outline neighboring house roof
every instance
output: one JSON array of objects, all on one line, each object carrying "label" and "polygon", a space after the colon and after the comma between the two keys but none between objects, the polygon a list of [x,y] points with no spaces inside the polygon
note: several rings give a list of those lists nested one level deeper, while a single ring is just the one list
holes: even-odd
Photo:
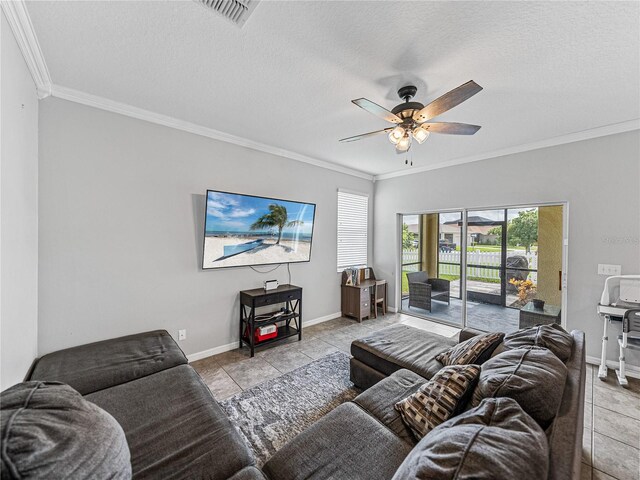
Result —
[{"label": "neighboring house roof", "polygon": [[[469,225],[476,224],[483,225],[489,225],[493,226],[498,225],[502,222],[489,219],[485,217],[477,216],[468,216],[467,219]],[[454,221],[445,222],[444,225],[456,225],[461,224],[461,220],[452,220]]]},{"label": "neighboring house roof", "polygon": [[[492,225],[484,225],[476,226],[470,225],[467,229],[467,234],[476,234],[489,235],[489,231],[495,227]],[[460,226],[458,226],[456,221],[453,225],[447,223],[440,225],[440,233],[449,233],[460,234],[461,232]]]}]

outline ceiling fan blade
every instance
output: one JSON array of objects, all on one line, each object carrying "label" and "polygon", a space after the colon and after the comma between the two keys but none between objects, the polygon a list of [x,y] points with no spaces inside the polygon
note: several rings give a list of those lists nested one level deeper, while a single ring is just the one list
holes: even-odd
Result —
[{"label": "ceiling fan blade", "polygon": [[424,123],[420,126],[432,133],[461,135],[474,135],[482,126],[462,123],[438,122],[430,122],[428,123]]},{"label": "ceiling fan blade", "polygon": [[416,122],[421,123],[425,122],[449,110],[463,102],[482,90],[482,88],[472,80],[450,91],[427,105],[419,111],[414,114],[413,118]]},{"label": "ceiling fan blade", "polygon": [[372,136],[378,135],[379,134],[388,132],[393,129],[393,127],[389,127],[381,130],[367,133],[354,136],[345,138],[338,140],[341,142],[350,142],[355,141]]},{"label": "ceiling fan blade", "polygon": [[360,98],[358,99],[352,100],[352,103],[377,116],[389,122],[398,124],[402,123],[402,119],[396,115],[377,104],[365,98]]}]

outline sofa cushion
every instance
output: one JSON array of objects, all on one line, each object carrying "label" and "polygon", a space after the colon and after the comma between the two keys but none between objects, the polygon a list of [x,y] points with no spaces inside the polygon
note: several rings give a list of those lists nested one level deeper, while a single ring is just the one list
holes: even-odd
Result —
[{"label": "sofa cushion", "polygon": [[545,429],[554,418],[561,402],[567,375],[567,367],[548,349],[529,347],[506,351],[489,360],[483,364],[478,384],[473,394],[472,407],[478,406],[483,399],[497,397],[508,397],[517,401],[525,411],[532,417]]},{"label": "sofa cushion", "polygon": [[134,478],[147,478],[180,479],[193,478],[226,479],[245,467],[254,463],[252,455],[237,431],[214,399],[210,391],[190,365],[182,365],[140,379],[90,394],[86,397],[112,414],[122,426],[129,444]]},{"label": "sofa cushion", "polygon": [[242,469],[227,480],[267,480],[262,471],[254,466],[247,466]]},{"label": "sofa cushion", "polygon": [[546,435],[533,419],[524,412],[515,400],[507,398],[485,399],[478,407],[453,418],[434,429],[420,441],[398,469],[392,480],[425,479],[453,479],[538,480],[547,478],[549,452]]},{"label": "sofa cushion", "polygon": [[414,393],[426,382],[424,378],[409,370],[401,369],[390,375],[356,397],[353,401],[386,426],[396,435],[411,444],[415,444],[416,440],[408,427],[402,419],[400,412],[395,409],[394,405],[401,400]]},{"label": "sofa cushion", "polygon": [[426,379],[430,379],[434,374],[442,368],[442,364],[435,359],[436,355],[452,346],[456,343],[455,339],[448,338],[406,325],[394,325],[382,329],[366,337],[353,341],[351,347],[351,354],[363,363],[372,367],[386,375],[390,375],[401,368],[405,368],[418,374]]},{"label": "sofa cushion", "polygon": [[451,365],[443,368],[429,381],[420,387],[417,391],[406,398],[395,404],[395,409],[399,411],[403,420],[409,427],[417,439],[421,439],[434,428],[460,412],[464,406],[477,381],[480,371],[480,367],[476,365]]},{"label": "sofa cushion", "polygon": [[477,364],[480,365],[490,357],[493,351],[502,341],[505,333],[495,332],[475,336],[463,342],[457,344],[445,351],[437,355],[436,359],[444,365]]},{"label": "sofa cushion", "polygon": [[505,337],[504,342],[506,348],[517,348],[527,346],[537,346],[547,348],[557,356],[562,362],[566,362],[571,355],[573,347],[573,337],[563,329],[560,325],[553,324],[541,325],[521,330],[511,333]]},{"label": "sofa cushion", "polygon": [[30,381],[13,386],[0,394],[2,447],[1,478],[94,478],[131,479],[130,453],[124,433],[121,427],[111,415],[87,400],[69,386],[56,382],[46,382]]},{"label": "sofa cushion", "polygon": [[312,479],[387,480],[391,478],[398,467],[411,450],[412,446],[403,441],[386,427],[369,415],[354,403],[349,402],[339,406],[288,443],[273,456],[262,468],[269,480]]},{"label": "sofa cushion", "polygon": [[98,342],[62,350],[48,354],[39,359],[31,375],[29,380],[56,381],[66,383],[84,395],[146,376],[178,365],[187,363],[187,359],[172,337],[165,330],[157,330]]}]

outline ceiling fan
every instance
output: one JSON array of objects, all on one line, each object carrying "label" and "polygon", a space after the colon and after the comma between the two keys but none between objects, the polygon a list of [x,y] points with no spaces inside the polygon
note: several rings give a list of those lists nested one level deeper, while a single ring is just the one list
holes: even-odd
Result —
[{"label": "ceiling fan", "polygon": [[390,111],[365,98],[354,99],[352,103],[381,118],[396,125],[381,130],[341,139],[340,142],[350,142],[388,132],[388,137],[391,143],[395,145],[397,154],[409,151],[413,138],[421,145],[432,133],[463,135],[474,135],[481,127],[476,125],[446,122],[428,122],[433,118],[447,111],[463,102],[482,90],[482,87],[471,80],[447,93],[425,106],[419,102],[409,101],[416,95],[417,89],[414,85],[404,86],[398,90],[398,96],[405,101],[397,106]]}]

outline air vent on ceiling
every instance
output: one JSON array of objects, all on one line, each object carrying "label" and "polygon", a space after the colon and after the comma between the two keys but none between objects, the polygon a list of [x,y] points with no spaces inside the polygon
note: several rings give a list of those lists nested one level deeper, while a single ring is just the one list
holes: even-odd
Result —
[{"label": "air vent on ceiling", "polygon": [[260,0],[194,0],[207,8],[216,12],[241,28],[245,23],[257,5]]}]

